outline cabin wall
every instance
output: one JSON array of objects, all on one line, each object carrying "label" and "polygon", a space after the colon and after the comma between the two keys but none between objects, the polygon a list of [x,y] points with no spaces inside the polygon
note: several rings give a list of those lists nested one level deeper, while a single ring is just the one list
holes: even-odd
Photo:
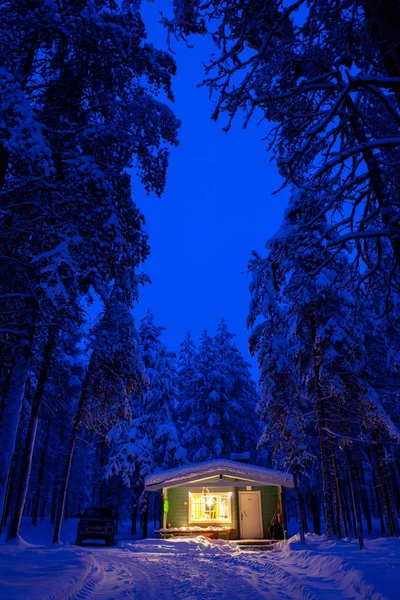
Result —
[{"label": "cabin wall", "polygon": [[[168,488],[167,492],[169,503],[169,511],[167,515],[164,515],[164,527],[178,528],[182,527],[195,526],[206,527],[210,525],[232,527],[234,531],[231,536],[231,539],[238,539],[240,535],[239,522],[240,524],[239,503],[238,491],[246,491],[246,487],[223,487],[224,492],[232,492],[232,502],[231,511],[232,519],[231,523],[214,521],[209,523],[192,523],[189,519],[189,492],[196,493],[201,493],[203,487],[186,487],[184,488]],[[263,487],[251,486],[252,491],[261,491],[261,500],[263,527],[263,537],[266,539],[270,538],[270,532],[269,527],[277,506],[280,496],[280,486],[267,486]],[[221,493],[221,488],[213,487],[209,481],[207,487],[210,493]]]}]

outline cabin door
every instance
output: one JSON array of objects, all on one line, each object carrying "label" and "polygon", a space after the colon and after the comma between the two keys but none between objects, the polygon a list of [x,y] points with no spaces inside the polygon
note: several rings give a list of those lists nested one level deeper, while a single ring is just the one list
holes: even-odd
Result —
[{"label": "cabin door", "polygon": [[241,539],[261,539],[263,536],[262,515],[261,508],[261,500],[260,491],[240,491],[239,494],[240,529],[240,535]]}]

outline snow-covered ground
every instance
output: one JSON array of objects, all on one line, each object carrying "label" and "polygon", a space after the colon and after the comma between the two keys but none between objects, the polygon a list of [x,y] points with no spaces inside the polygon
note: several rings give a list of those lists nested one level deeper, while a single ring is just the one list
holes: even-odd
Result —
[{"label": "snow-covered ground", "polygon": [[[368,539],[364,550],[360,552],[355,541],[328,542],[322,537],[308,535],[306,549],[294,538],[288,543],[282,543],[275,551],[261,553],[240,551],[234,544],[219,540],[176,538],[172,540],[147,539],[142,541],[129,538],[127,525],[122,531],[117,547],[109,548],[94,545],[80,548],[68,543],[54,547],[49,544],[51,532],[49,525],[43,523],[37,530],[25,524],[22,531],[27,542],[0,545],[0,600],[14,599],[27,600],[122,600],[126,599],[199,600],[217,600],[300,599],[395,599],[400,598],[400,539]],[[63,533],[63,539],[73,542],[77,522],[72,520],[66,523]]]}]

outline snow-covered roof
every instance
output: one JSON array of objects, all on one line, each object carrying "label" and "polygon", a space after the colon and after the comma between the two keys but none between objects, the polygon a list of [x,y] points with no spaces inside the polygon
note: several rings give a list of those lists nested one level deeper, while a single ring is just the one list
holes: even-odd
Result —
[{"label": "snow-covered roof", "polygon": [[178,468],[161,471],[148,475],[145,479],[145,486],[148,491],[156,491],[163,488],[174,487],[179,487],[200,482],[209,478],[219,476],[221,479],[217,484],[229,486],[233,484],[233,481],[223,480],[222,476],[233,478],[244,482],[248,482],[254,485],[279,485],[290,488],[293,487],[293,477],[288,473],[258,466],[238,462],[230,460],[221,460],[223,459],[204,462],[192,465],[186,465]]}]

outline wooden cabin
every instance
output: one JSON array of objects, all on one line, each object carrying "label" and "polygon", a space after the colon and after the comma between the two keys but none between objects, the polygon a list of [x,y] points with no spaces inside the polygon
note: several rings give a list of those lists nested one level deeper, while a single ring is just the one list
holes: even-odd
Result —
[{"label": "wooden cabin", "polygon": [[158,472],[145,477],[145,485],[146,491],[162,493],[163,504],[162,526],[158,532],[163,536],[174,535],[204,535],[208,537],[225,537],[229,539],[286,539],[287,532],[285,513],[285,490],[293,487],[293,480],[290,474],[262,467],[229,460],[215,460]]}]

